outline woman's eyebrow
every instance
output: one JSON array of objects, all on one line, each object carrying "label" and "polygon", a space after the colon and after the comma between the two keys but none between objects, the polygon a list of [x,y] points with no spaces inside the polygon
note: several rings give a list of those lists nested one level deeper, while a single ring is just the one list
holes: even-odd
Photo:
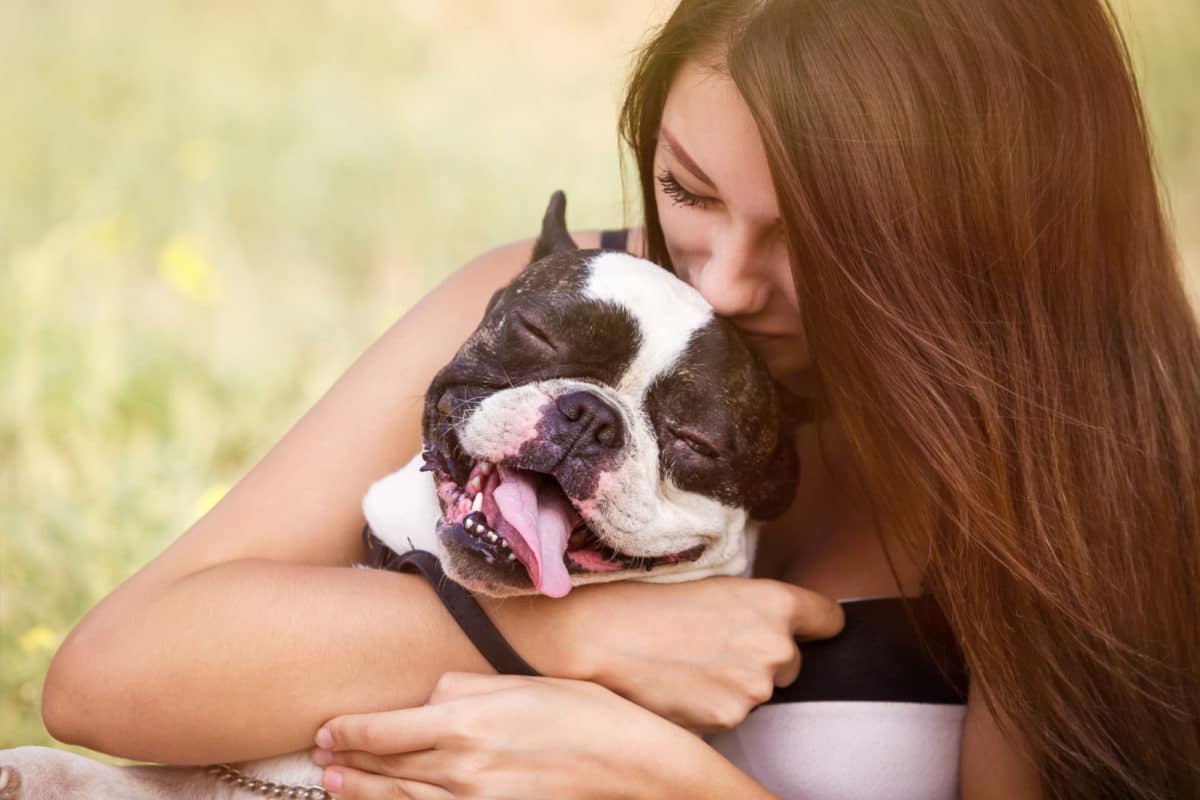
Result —
[{"label": "woman's eyebrow", "polygon": [[696,163],[668,130],[664,126],[659,132],[665,146],[684,167],[698,179],[714,190],[716,190],[716,185]]}]

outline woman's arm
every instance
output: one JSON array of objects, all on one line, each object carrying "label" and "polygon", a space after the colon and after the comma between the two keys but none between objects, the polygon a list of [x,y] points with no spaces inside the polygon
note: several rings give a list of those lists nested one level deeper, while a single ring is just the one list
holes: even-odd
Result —
[{"label": "woman's arm", "polygon": [[[321,722],[336,715],[417,706],[446,671],[491,672],[421,577],[349,568],[361,557],[361,497],[372,481],[402,465],[419,447],[418,421],[426,385],[474,326],[492,292],[523,265],[531,246],[527,242],[493,252],[462,269],[391,328],[216,507],[148,565],[97,605],[67,638],[51,665],[43,697],[43,717],[55,738],[128,758],[184,764],[249,759],[299,749]],[[531,665],[549,675],[595,681],[693,731],[713,731],[737,724],[752,707],[795,677],[801,663],[793,636],[824,638],[841,630],[841,608],[828,598],[777,581],[713,578],[681,584],[618,583],[584,587],[559,600],[531,596],[484,603],[489,615]],[[596,233],[576,237],[584,247],[598,243]]]},{"label": "woman's arm", "polygon": [[[350,569],[361,558],[361,497],[371,482],[404,464],[419,448],[424,389],[477,323],[490,296],[526,264],[533,243],[522,242],[487,253],[455,273],[386,332],[220,503],[156,558],[87,613],[55,656],[42,694],[44,723],[55,738],[131,758],[191,763],[270,754],[304,746],[320,721],[351,709],[370,710],[422,703],[438,676],[450,669],[487,670],[487,665],[458,630],[427,585],[420,578]],[[551,660],[546,637],[523,634],[521,616],[541,603],[526,600],[497,621],[533,664],[554,673],[570,672]],[[596,246],[597,233],[576,236],[582,246]]]},{"label": "woman's arm", "polygon": [[314,762],[325,766],[324,785],[344,800],[370,800],[400,796],[418,798],[469,797],[519,797],[531,800],[626,800],[663,798],[769,800],[776,798],[699,738],[592,683],[554,679],[448,673],[439,681],[428,704],[417,708],[341,717],[326,722],[315,738]]}]

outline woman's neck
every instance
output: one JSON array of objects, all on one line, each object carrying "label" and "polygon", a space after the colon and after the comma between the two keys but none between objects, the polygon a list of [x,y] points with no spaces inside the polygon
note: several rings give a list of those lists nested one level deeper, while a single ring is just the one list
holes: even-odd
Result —
[{"label": "woman's neck", "polygon": [[[797,442],[802,471],[795,501],[783,516],[763,529],[758,574],[788,581],[840,599],[920,593],[920,569],[889,536],[886,529],[877,531],[864,495],[853,487],[847,442],[839,426],[830,421],[802,427]],[[897,575],[893,575],[884,547],[891,553]]]}]

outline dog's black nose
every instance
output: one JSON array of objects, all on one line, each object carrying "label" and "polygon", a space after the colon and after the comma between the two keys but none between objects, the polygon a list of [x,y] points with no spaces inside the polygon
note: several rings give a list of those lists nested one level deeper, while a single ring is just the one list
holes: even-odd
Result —
[{"label": "dog's black nose", "polygon": [[624,446],[624,429],[620,413],[601,398],[589,391],[576,391],[560,396],[555,402],[561,416],[557,423],[578,437],[576,447],[585,447],[594,442],[608,449],[617,450]]}]

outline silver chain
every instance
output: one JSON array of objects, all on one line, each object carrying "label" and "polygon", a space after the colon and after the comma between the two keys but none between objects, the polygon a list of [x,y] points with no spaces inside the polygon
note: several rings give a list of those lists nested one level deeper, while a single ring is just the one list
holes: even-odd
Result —
[{"label": "silver chain", "polygon": [[295,800],[333,800],[332,796],[322,787],[313,785],[303,786],[289,786],[248,776],[227,764],[208,766],[207,771],[221,781],[265,797],[288,798]]}]

